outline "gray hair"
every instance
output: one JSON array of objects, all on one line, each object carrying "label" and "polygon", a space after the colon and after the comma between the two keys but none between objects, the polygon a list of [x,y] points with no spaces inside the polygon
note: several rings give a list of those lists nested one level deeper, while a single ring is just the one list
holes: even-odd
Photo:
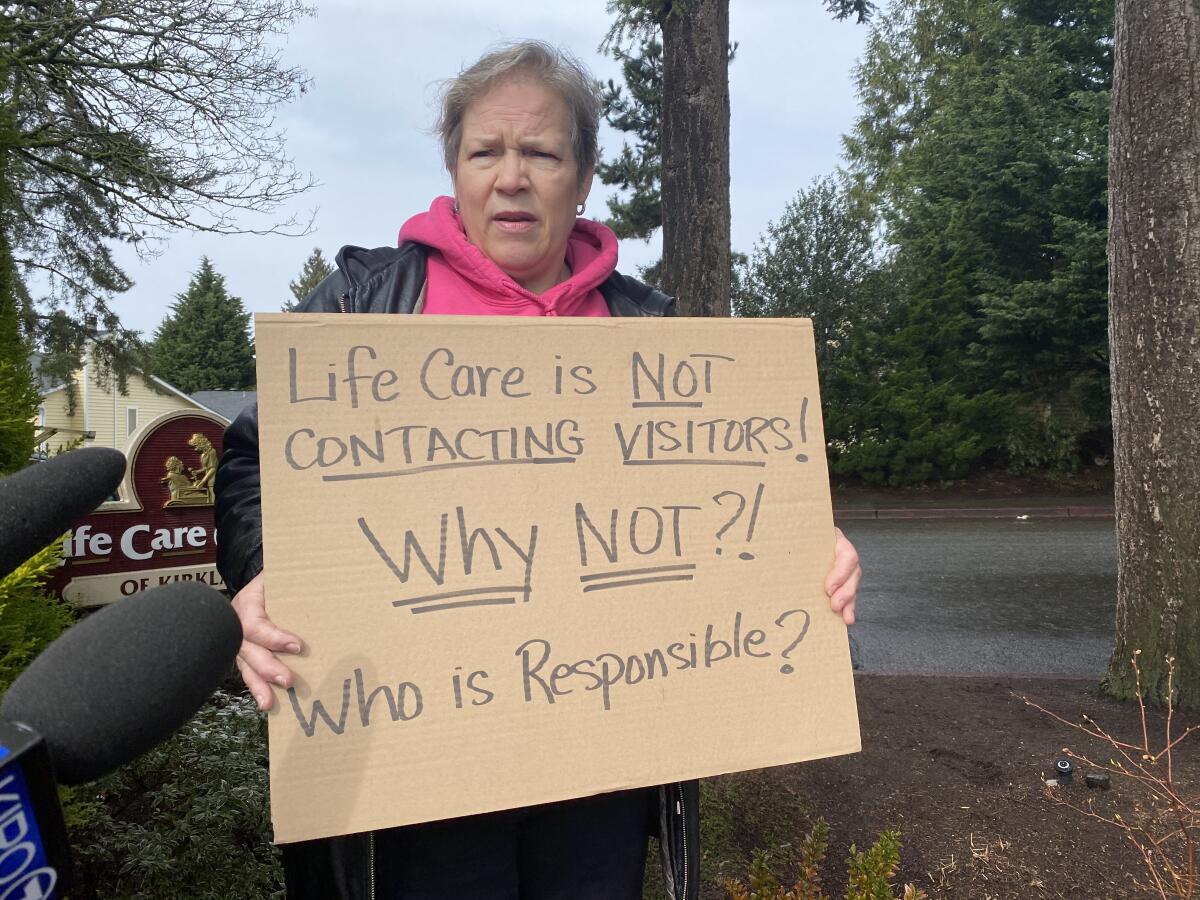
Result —
[{"label": "gray hair", "polygon": [[571,54],[542,41],[528,40],[499,46],[443,85],[440,116],[436,128],[441,140],[445,164],[452,176],[455,172],[462,136],[462,123],[466,108],[504,79],[516,76],[530,76],[560,96],[567,107],[570,123],[570,132],[580,183],[595,166],[599,157],[598,134],[602,104],[596,82],[585,66]]}]

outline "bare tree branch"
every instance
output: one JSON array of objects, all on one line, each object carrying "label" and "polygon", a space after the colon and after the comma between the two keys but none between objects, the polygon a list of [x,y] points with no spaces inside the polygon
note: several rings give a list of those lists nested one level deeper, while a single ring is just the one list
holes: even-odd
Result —
[{"label": "bare tree branch", "polygon": [[[0,5],[0,214],[16,255],[72,277],[63,281],[78,298],[92,293],[84,288],[103,269],[116,270],[105,248],[110,242],[128,242],[143,250],[157,233],[182,228],[222,233],[304,233],[308,224],[293,217],[280,222],[270,218],[280,206],[314,184],[295,169],[273,117],[274,109],[308,89],[308,75],[282,62],[276,38],[311,11],[301,0],[107,0],[31,0]],[[124,280],[109,273],[91,287],[106,290]],[[72,260],[105,259],[94,271]]]}]

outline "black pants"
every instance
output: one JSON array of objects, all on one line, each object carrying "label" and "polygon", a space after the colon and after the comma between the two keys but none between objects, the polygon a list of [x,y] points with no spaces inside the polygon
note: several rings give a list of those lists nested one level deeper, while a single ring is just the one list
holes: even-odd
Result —
[{"label": "black pants", "polygon": [[657,794],[652,789],[607,794],[558,803],[417,825],[377,832],[375,846],[376,893],[378,900],[640,900],[648,834]]}]

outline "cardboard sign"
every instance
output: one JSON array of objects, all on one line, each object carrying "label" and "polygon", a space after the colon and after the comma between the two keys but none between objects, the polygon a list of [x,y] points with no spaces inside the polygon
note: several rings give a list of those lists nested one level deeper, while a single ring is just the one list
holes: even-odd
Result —
[{"label": "cardboard sign", "polygon": [[845,627],[829,607],[822,585],[832,559],[833,530],[811,327],[807,320],[562,319],[277,314],[256,316],[266,587],[271,618],[306,639],[305,654],[285,659],[298,677],[270,714],[272,809],[276,840],[287,842],[483,812],[857,751],[859,734]]}]

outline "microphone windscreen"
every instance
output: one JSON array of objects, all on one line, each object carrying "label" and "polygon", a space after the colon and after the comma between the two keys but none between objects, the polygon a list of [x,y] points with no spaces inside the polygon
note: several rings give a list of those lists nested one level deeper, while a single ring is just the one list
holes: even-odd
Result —
[{"label": "microphone windscreen", "polygon": [[193,582],[180,582],[122,599],[94,613],[61,635],[17,678],[0,704],[0,717],[30,726],[45,738],[59,782],[74,785],[92,780],[138,757],[185,724],[220,685],[236,655],[242,639],[242,628],[227,599],[216,591]]},{"label": "microphone windscreen", "polygon": [[44,462],[33,464],[0,480],[0,576],[8,573],[62,534],[75,522],[109,498],[123,479],[126,464],[123,454],[112,448],[90,447],[68,452]]}]

